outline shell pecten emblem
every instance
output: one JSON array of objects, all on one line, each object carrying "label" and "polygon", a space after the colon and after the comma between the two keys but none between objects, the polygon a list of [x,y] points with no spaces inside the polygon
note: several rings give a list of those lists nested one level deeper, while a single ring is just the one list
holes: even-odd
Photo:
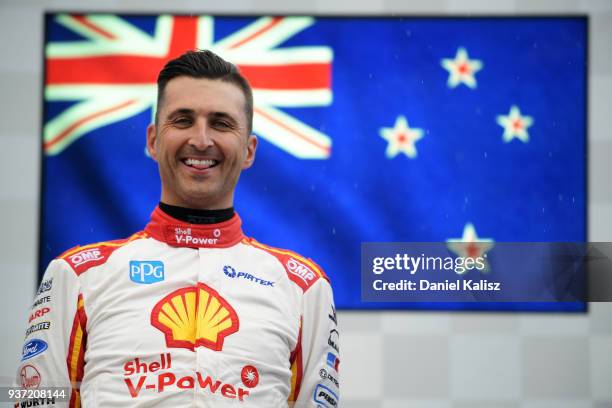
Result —
[{"label": "shell pecten emblem", "polygon": [[192,350],[196,347],[203,346],[218,351],[222,350],[225,337],[239,331],[239,320],[235,311],[229,303],[216,291],[203,283],[197,285],[179,289],[166,296],[155,305],[151,314],[151,324],[164,333],[167,347],[178,348],[187,348]]}]

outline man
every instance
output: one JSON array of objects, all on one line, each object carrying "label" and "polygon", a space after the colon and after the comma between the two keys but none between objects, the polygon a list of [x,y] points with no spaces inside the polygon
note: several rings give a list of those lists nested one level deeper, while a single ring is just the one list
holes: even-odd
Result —
[{"label": "man", "polygon": [[[197,406],[308,407],[313,406],[334,407],[338,405],[338,332],[331,288],[326,276],[314,262],[290,251],[271,248],[243,235],[240,219],[233,209],[234,191],[241,171],[253,165],[258,140],[251,134],[253,111],[251,88],[235,67],[209,51],[189,52],[168,63],[159,74],[156,119],[147,131],[147,150],[158,164],[162,187],[161,201],[144,230],[126,239],[83,246],[68,251],[50,263],[34,301],[18,376],[23,387],[70,386],[69,406],[102,407],[157,406],[170,407]],[[38,402],[61,405],[59,399]]]}]

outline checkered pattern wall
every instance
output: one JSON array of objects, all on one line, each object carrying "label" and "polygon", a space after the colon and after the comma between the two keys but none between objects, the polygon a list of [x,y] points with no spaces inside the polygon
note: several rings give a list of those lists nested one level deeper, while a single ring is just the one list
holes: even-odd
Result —
[{"label": "checkered pattern wall", "polygon": [[431,313],[338,313],[338,319],[343,331],[341,347],[341,379],[343,406],[353,408],[492,408],[563,408],[612,407],[612,304],[592,303],[588,315],[580,314],[565,316],[541,314],[519,315],[508,313],[481,314]]}]

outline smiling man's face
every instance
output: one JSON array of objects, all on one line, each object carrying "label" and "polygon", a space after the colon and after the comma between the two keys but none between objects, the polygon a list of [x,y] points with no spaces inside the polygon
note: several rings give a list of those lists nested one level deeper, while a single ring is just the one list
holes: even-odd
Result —
[{"label": "smiling man's face", "polygon": [[232,83],[222,81],[181,76],[170,80],[165,87],[162,101],[158,109],[158,119],[156,124],[151,124],[147,130],[147,149],[152,158],[158,162],[162,186],[162,202],[183,207],[203,209],[219,209],[233,206],[234,191],[241,171],[251,166],[254,160],[257,143],[256,136],[248,134],[247,118],[245,112],[245,98],[240,88]]}]

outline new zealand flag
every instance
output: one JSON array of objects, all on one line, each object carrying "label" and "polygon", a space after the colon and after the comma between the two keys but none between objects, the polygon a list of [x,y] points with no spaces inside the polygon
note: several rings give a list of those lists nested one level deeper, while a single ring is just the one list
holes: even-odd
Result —
[{"label": "new zealand flag", "polygon": [[338,308],[351,309],[382,308],[584,310],[584,304],[377,304],[360,302],[360,243],[365,242],[473,242],[490,248],[495,242],[586,241],[586,136],[587,18],[453,18],[241,17],[95,14],[91,15],[47,14],[46,19],[44,114],[44,167],[40,260],[41,273],[50,260],[71,246],[125,237],[143,228],[161,195],[156,163],[145,154],[145,129],[152,119],[156,96],[155,78],[165,62],[192,48],[207,48],[238,65],[254,89],[254,132],[260,140],[255,166],[242,175],[234,204],[243,221],[245,233],[267,244],[294,250],[317,261],[331,278]]}]

